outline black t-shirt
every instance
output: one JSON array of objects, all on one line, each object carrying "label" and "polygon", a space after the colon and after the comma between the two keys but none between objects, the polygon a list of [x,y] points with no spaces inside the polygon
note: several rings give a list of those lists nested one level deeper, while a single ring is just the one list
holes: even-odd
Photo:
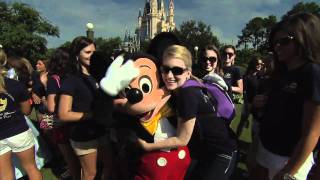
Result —
[{"label": "black t-shirt", "polygon": [[[44,96],[46,95],[45,87],[44,86],[41,82],[40,78],[40,74],[37,72],[33,72],[35,73],[31,74],[32,86],[32,92],[36,94],[40,99]],[[46,113],[47,111],[46,105],[44,105],[41,101],[40,104],[35,104],[34,102],[33,106],[35,109],[41,113]],[[20,79],[19,80],[20,82]]]},{"label": "black t-shirt", "polygon": [[46,94],[47,96],[51,94],[59,94],[60,92],[60,87],[58,87],[62,85],[61,84],[60,76],[57,80],[51,76],[48,76],[47,87]]},{"label": "black t-shirt", "polygon": [[[246,103],[248,103],[252,104],[254,97],[259,94],[265,95],[269,90],[270,88],[270,79],[268,76],[264,75],[257,74],[255,75],[249,75],[244,78],[244,83],[245,99]],[[255,119],[259,121],[260,119],[260,115],[256,114],[259,113],[259,109],[252,107],[251,111]]]},{"label": "black t-shirt", "polygon": [[40,80],[40,74],[37,72],[36,72],[31,75],[32,83],[32,91],[36,94],[41,98],[43,96],[45,96],[46,92],[44,87]]},{"label": "black t-shirt", "polygon": [[22,84],[15,80],[5,78],[5,84],[7,92],[8,93],[0,93],[0,140],[3,139],[16,135],[25,131],[29,128],[27,124],[24,116],[20,109],[20,107],[19,103],[27,101],[30,97],[30,96],[26,88]]},{"label": "black t-shirt", "polygon": [[261,124],[260,139],[265,148],[274,153],[285,156],[291,156],[292,153],[297,143],[301,137],[303,122],[303,107],[305,102],[310,101],[317,103],[320,103],[320,66],[315,64],[310,63],[291,71],[290,71],[283,75],[273,82],[273,87],[270,93],[266,107],[264,116]]},{"label": "black t-shirt", "polygon": [[[83,75],[68,75],[62,80],[60,91],[61,94],[69,95],[73,97],[72,107],[72,111],[77,112],[92,112],[95,93],[98,89],[98,85],[95,80],[91,76]],[[88,141],[96,138],[96,131],[98,127],[96,122],[92,119],[88,120],[80,121],[72,123],[70,130],[70,139],[77,141]]]},{"label": "black t-shirt", "polygon": [[223,70],[224,73],[223,78],[228,86],[230,87],[233,86],[237,86],[237,81],[241,79],[242,79],[240,72],[240,69],[238,67],[234,66],[227,66],[229,67],[224,67]]},{"label": "black t-shirt", "polygon": [[230,153],[236,149],[236,139],[232,131],[229,126],[229,123],[225,120],[216,116],[211,103],[208,99],[204,98],[201,88],[195,87],[187,87],[185,88],[180,88],[176,96],[176,105],[178,116],[184,119],[190,119],[196,117],[196,122],[193,135],[189,144],[190,149],[191,153],[200,153],[209,155],[213,153]]},{"label": "black t-shirt", "polygon": [[254,96],[258,94],[258,92],[260,77],[258,76],[253,75],[249,75],[244,78],[244,88],[246,100],[248,103],[252,103]]},{"label": "black t-shirt", "polygon": [[58,109],[59,99],[60,92],[61,82],[62,81],[58,75],[53,75],[57,78],[56,79],[52,76],[48,76],[47,86],[46,95],[46,96],[51,95],[56,95],[55,98],[56,107],[55,105],[55,111],[56,113]]}]

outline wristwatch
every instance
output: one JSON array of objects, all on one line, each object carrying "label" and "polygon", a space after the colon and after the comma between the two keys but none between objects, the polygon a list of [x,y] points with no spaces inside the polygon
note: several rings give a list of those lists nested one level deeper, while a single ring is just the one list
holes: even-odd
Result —
[{"label": "wristwatch", "polygon": [[285,173],[283,177],[283,180],[297,180],[294,176],[288,173]]}]

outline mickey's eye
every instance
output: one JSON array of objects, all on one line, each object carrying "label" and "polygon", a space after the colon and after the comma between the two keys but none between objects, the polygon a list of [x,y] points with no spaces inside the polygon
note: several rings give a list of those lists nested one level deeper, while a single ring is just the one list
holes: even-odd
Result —
[{"label": "mickey's eye", "polygon": [[139,82],[139,86],[140,88],[143,92],[144,93],[150,93],[152,89],[152,83],[149,77],[145,76],[147,77],[142,77]]}]

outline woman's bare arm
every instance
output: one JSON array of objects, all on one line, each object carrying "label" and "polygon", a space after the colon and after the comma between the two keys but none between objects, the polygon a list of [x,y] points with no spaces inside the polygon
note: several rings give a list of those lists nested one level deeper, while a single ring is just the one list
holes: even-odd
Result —
[{"label": "woman's bare arm", "polygon": [[91,113],[87,112],[76,112],[72,111],[72,106],[73,98],[72,96],[63,94],[63,95],[60,96],[60,99],[58,113],[59,119],[63,121],[74,121],[85,120],[91,118]]},{"label": "woman's bare arm", "polygon": [[178,119],[177,136],[171,137],[162,141],[160,141],[152,143],[147,143],[143,140],[139,139],[140,144],[144,150],[149,151],[162,149],[171,148],[176,148],[182,146],[186,146],[190,140],[191,136],[192,135],[196,119],[197,118],[191,118],[193,119],[186,120],[179,118]]}]

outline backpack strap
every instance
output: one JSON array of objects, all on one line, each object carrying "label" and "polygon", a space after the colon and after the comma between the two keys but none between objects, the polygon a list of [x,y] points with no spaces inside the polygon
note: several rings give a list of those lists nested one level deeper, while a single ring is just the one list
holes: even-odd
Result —
[{"label": "backpack strap", "polygon": [[194,80],[187,80],[182,87],[184,88],[189,87],[196,87],[201,88],[201,93],[205,99],[205,102],[208,102],[212,107],[214,112],[216,112],[217,108],[216,109],[217,104],[217,100],[212,96],[210,92],[208,92],[208,90],[205,84],[201,82]]},{"label": "backpack strap", "polygon": [[206,88],[204,84],[198,81],[194,80],[187,80],[183,85],[182,87],[184,88],[189,87],[195,87]]},{"label": "backpack strap", "polygon": [[55,80],[59,88],[61,87],[60,82],[60,77],[57,75],[52,75],[51,77]]}]

